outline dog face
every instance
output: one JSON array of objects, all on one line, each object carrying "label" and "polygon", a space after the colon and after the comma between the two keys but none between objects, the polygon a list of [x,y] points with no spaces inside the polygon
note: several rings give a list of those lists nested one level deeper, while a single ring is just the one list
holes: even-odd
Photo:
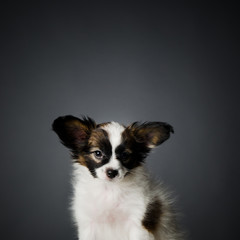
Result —
[{"label": "dog face", "polygon": [[72,157],[80,164],[88,168],[93,177],[108,181],[121,181],[133,169],[141,165],[151,149],[159,145],[163,142],[168,139],[173,129],[169,124],[161,122],[148,122],[142,123],[136,122],[127,127],[115,122],[96,124],[95,121],[90,118],[86,118],[80,119],[69,115],[69,116],[60,117],[55,120],[52,125],[53,129],[58,135],[64,145],[70,149],[72,153]]}]

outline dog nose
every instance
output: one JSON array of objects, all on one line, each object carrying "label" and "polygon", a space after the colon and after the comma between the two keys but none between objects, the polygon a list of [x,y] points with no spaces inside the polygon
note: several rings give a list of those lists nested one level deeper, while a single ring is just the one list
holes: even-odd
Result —
[{"label": "dog nose", "polygon": [[118,170],[108,169],[106,172],[107,176],[112,179],[115,178],[118,174]]}]

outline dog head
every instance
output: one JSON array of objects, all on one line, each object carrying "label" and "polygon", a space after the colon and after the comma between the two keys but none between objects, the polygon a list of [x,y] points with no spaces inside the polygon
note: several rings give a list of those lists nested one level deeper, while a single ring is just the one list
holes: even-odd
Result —
[{"label": "dog head", "polygon": [[173,134],[173,128],[169,124],[162,122],[148,122],[142,123],[136,122],[127,127],[115,122],[111,122],[100,124],[96,124],[94,120],[85,117],[81,119],[68,115],[69,116],[60,117],[55,120],[52,125],[53,130],[57,133],[63,144],[71,150],[73,159],[80,164],[88,168],[93,177],[109,181],[121,181],[133,169],[141,165],[151,149],[159,145],[169,138],[171,131]]}]

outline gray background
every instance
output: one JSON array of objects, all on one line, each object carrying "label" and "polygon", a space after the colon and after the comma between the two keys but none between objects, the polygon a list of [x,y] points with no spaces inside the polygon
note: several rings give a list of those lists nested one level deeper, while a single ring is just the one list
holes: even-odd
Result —
[{"label": "gray background", "polygon": [[70,240],[76,237],[68,208],[69,199],[71,194],[70,177],[71,164],[68,151],[59,142],[56,135],[51,131],[51,123],[58,116],[68,114],[77,115],[88,115],[98,122],[114,120],[126,124],[137,120],[166,121],[173,125],[176,133],[165,143],[153,152],[147,162],[150,169],[156,177],[162,180],[178,199],[177,206],[183,214],[181,222],[183,226],[189,233],[189,239],[201,240],[206,239],[230,239],[236,236],[239,220],[239,172],[239,88],[238,79],[239,57],[237,47],[239,43],[236,6],[214,2],[206,4],[202,2],[188,3],[184,1],[173,2],[141,1],[132,2],[114,1],[93,3],[89,1],[79,1],[64,3],[27,3],[9,1],[9,4],[2,5],[1,24],[1,102],[1,150],[0,167],[1,211],[0,215],[1,239]]}]

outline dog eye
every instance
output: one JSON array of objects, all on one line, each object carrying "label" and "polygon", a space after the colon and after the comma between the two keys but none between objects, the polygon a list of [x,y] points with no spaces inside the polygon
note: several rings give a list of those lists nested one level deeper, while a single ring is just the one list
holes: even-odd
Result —
[{"label": "dog eye", "polygon": [[126,160],[128,159],[129,155],[129,153],[127,152],[122,152],[120,155],[121,160],[125,161]]},{"label": "dog eye", "polygon": [[102,159],[103,157],[103,155],[101,151],[97,150],[98,151],[94,151],[94,156],[98,159]]}]

